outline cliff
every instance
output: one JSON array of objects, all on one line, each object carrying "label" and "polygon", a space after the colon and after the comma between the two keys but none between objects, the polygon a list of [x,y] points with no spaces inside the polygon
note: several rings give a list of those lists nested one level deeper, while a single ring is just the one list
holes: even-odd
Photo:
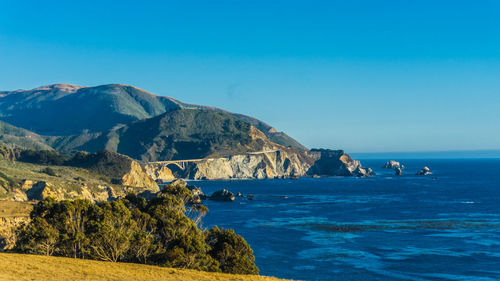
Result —
[{"label": "cliff", "polygon": [[[11,160],[11,151],[8,147],[0,146],[0,152],[5,151],[0,157],[0,200],[12,200],[16,201],[41,200],[50,196],[60,200],[82,198],[98,201],[105,201],[124,195],[130,191],[140,192],[144,191],[157,192],[159,188],[156,182],[146,173],[138,162],[126,156],[107,151],[102,151],[92,154],[81,152],[77,153],[72,159],[60,165],[48,164],[47,156],[59,156],[53,150],[49,155],[43,151],[31,151],[31,157],[21,157],[17,160]],[[20,161],[25,158],[32,163]]]},{"label": "cliff", "polygon": [[174,178],[197,179],[263,179],[282,178],[317,175],[322,176],[371,176],[371,170],[364,169],[359,161],[353,159],[341,150],[322,150],[300,151],[289,149],[276,150],[243,154],[226,157],[190,160],[166,161],[149,163],[145,165],[145,170],[152,178],[163,181],[170,180]]}]

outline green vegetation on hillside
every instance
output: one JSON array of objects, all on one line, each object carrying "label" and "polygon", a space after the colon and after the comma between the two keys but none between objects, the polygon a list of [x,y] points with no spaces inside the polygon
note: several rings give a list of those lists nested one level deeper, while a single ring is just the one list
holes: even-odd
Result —
[{"label": "green vegetation on hillside", "polygon": [[223,230],[216,228],[206,231],[199,229],[196,224],[208,210],[203,205],[190,203],[194,194],[181,184],[169,184],[158,195],[149,201],[134,194],[128,194],[125,198],[110,202],[94,203],[84,199],[57,201],[50,197],[37,204],[31,214],[30,224],[20,227],[15,250],[20,252],[109,261],[123,261],[172,267],[241,274],[259,274],[254,262],[253,252],[244,239],[230,230]]},{"label": "green vegetation on hillside", "polygon": [[264,134],[254,128],[250,124],[227,113],[194,109],[178,109],[153,118],[137,121],[102,135],[78,147],[60,147],[65,150],[79,150],[94,151],[114,147],[118,153],[124,154],[143,161],[150,161],[204,158],[210,156],[225,156],[261,150],[266,146],[271,147],[276,145],[267,139]]},{"label": "green vegetation on hillside", "polygon": [[46,138],[25,129],[19,128],[2,121],[0,121],[0,143],[7,144],[16,147],[24,148],[41,149],[53,149],[46,142]]}]

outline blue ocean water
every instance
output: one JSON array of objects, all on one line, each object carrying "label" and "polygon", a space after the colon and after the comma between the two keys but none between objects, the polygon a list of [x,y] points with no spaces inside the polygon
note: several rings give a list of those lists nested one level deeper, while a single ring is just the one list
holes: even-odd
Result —
[{"label": "blue ocean water", "polygon": [[[393,171],[381,169],[384,160],[363,160],[364,166],[373,167],[378,176],[365,179],[336,177],[315,179],[281,180],[198,181],[193,182],[208,194],[218,189],[225,188],[232,191],[255,195],[254,201],[238,197],[235,202],[222,202],[206,201],[210,211],[203,221],[204,228],[214,225],[226,228],[232,228],[246,239],[254,250],[256,261],[263,275],[306,280],[500,280],[500,159],[472,160],[402,160],[406,167],[404,177],[393,176]],[[427,165],[434,171],[432,176],[415,176],[416,171]]]}]

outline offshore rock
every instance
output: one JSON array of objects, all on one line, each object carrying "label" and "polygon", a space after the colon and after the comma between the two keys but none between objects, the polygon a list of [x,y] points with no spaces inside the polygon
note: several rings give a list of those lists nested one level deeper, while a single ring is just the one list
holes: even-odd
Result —
[{"label": "offshore rock", "polygon": [[419,171],[418,171],[416,175],[427,175],[432,174],[431,169],[426,166],[423,168]]},{"label": "offshore rock", "polygon": [[329,176],[346,176],[369,177],[375,174],[373,172],[370,168],[363,168],[359,160],[355,160],[342,150],[316,149],[312,149],[309,153],[314,160],[314,164],[310,168],[307,173],[308,175]]},{"label": "offshore rock", "polygon": [[399,162],[398,162],[394,160],[389,160],[391,161],[387,161],[383,167],[383,168],[388,169],[395,169],[397,168],[404,169],[404,165]]},{"label": "offshore rock", "polygon": [[225,189],[214,192],[209,198],[212,200],[217,201],[234,201],[235,199],[235,197],[233,193]]},{"label": "offshore rock", "polygon": [[395,169],[394,167],[395,175],[397,176],[401,176],[403,173],[402,168],[400,167],[396,167]]}]

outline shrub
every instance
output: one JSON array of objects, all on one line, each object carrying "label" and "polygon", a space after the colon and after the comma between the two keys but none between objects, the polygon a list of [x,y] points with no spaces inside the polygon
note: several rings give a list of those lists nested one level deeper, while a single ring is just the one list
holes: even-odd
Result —
[{"label": "shrub", "polygon": [[60,165],[64,164],[65,160],[63,156],[57,152],[52,150],[35,150],[29,149],[31,150],[24,150],[20,152],[19,161],[32,163],[46,165]]},{"label": "shrub", "polygon": [[42,168],[41,172],[51,176],[57,176],[56,172],[53,168],[49,167],[47,167],[43,169]]}]

